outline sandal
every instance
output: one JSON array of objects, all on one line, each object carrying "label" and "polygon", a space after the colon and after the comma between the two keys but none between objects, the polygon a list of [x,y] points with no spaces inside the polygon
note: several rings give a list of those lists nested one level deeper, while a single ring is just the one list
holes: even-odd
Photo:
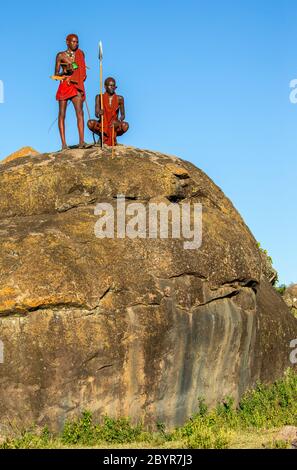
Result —
[{"label": "sandal", "polygon": [[92,147],[94,145],[92,144],[87,144],[86,142],[82,142],[84,143],[78,145],[78,148],[81,149],[87,149]]}]

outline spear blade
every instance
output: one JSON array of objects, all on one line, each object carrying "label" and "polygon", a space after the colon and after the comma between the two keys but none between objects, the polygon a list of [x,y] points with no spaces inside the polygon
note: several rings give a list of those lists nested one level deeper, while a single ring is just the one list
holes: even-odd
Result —
[{"label": "spear blade", "polygon": [[99,55],[98,53],[99,57],[99,60],[102,61],[103,59],[103,50],[102,43],[100,40],[99,45]]}]

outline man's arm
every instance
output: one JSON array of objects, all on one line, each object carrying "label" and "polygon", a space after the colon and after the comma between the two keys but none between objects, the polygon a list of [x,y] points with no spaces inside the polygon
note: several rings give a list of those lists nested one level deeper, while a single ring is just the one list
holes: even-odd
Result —
[{"label": "man's arm", "polygon": [[85,73],[84,74],[84,78],[83,80],[85,81],[87,77],[86,70],[85,55],[86,54],[82,51],[81,51],[83,56],[83,60]]},{"label": "man's arm", "polygon": [[95,116],[99,119],[103,114],[103,110],[101,108],[101,102],[100,95],[96,95],[95,102]]},{"label": "man's arm", "polygon": [[120,114],[120,121],[124,121],[125,119],[125,111],[124,100],[123,96],[118,95],[119,104]]},{"label": "man's arm", "polygon": [[56,57],[55,70],[55,75],[58,76],[56,75],[62,76],[63,74],[58,73],[60,72],[61,64],[61,52],[59,52]]}]

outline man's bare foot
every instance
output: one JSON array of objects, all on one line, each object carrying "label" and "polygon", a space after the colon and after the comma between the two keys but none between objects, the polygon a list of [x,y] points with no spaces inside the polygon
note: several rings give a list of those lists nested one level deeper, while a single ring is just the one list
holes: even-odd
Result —
[{"label": "man's bare foot", "polygon": [[90,148],[94,145],[92,144],[88,144],[85,142],[83,142],[79,144],[78,147],[79,149]]},{"label": "man's bare foot", "polygon": [[67,144],[63,144],[62,147],[61,151],[62,150],[63,151],[64,150],[68,150],[70,148]]}]

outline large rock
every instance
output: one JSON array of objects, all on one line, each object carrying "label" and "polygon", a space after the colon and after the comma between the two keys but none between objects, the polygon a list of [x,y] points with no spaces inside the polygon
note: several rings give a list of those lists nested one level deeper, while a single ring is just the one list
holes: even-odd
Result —
[{"label": "large rock", "polygon": [[[110,149],[74,150],[19,159],[0,166],[0,217],[1,221],[0,282],[0,338],[4,347],[4,362],[0,366],[0,423],[4,426],[6,422],[48,424],[54,429],[60,428],[65,420],[88,408],[96,415],[129,416],[136,420],[142,418],[148,423],[159,421],[171,426],[180,424],[196,410],[199,396],[211,404],[231,394],[236,400],[258,380],[273,381],[289,366],[290,342],[297,337],[297,321],[262,273],[261,255],[251,232],[226,196],[203,172],[188,162],[159,153],[118,146],[112,159]],[[117,194],[125,194],[128,203],[164,202],[178,207],[185,202],[203,203],[203,242],[199,249],[185,249],[183,239],[140,238],[96,238],[94,229],[98,216],[93,213],[97,202],[110,202],[115,207]]]},{"label": "large rock", "polygon": [[297,316],[297,284],[292,284],[286,288],[284,294],[283,293],[283,298],[288,307],[289,307],[294,315]]}]

